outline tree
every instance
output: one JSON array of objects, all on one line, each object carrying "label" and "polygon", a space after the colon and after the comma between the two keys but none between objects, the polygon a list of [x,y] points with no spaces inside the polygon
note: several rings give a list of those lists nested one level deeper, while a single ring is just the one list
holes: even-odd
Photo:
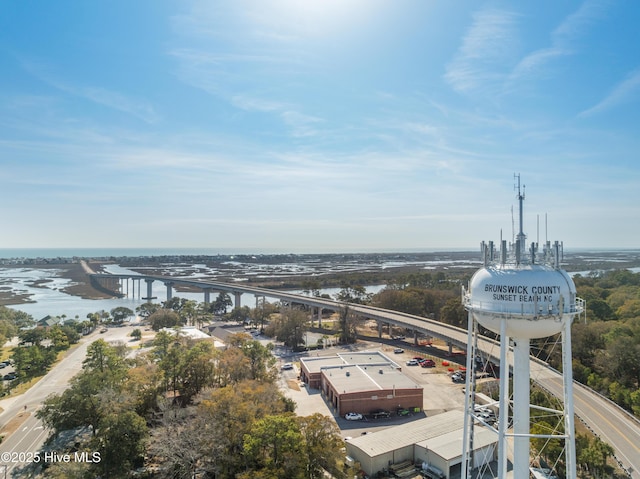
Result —
[{"label": "tree", "polygon": [[[212,425],[203,414],[197,414],[197,409],[193,407],[189,410],[184,409],[182,414],[174,409],[175,414],[171,414],[166,409],[163,411],[161,424],[152,431],[148,452],[156,466],[153,476],[159,479],[191,479],[196,476],[196,472],[211,455],[216,455],[217,444],[210,441]],[[211,472],[217,471],[215,464],[208,464]]]},{"label": "tree", "polygon": [[125,319],[131,317],[134,313],[130,308],[120,306],[113,309],[110,312],[112,318],[114,323],[119,324],[123,323]]},{"label": "tree", "polygon": [[319,479],[324,477],[324,471],[327,471],[332,477],[337,478],[344,477],[344,473],[339,467],[339,461],[343,455],[341,450],[344,446],[343,441],[340,435],[340,431],[335,422],[330,418],[318,413],[312,415],[297,418],[303,439],[303,446],[301,451],[306,467],[306,477],[310,479]]},{"label": "tree", "polygon": [[[584,446],[580,448],[576,447],[578,456],[577,461],[580,466],[589,473],[590,477],[603,477],[608,472],[610,468],[607,463],[608,459],[613,457],[614,452],[612,447],[608,444],[604,442],[597,436],[592,439],[582,440],[578,441],[579,437],[576,442],[582,442]],[[584,442],[589,442],[585,448]]]},{"label": "tree", "polygon": [[251,312],[249,306],[245,306],[238,308],[234,308],[229,315],[229,319],[230,319],[239,323],[244,323],[251,316]]},{"label": "tree", "polygon": [[138,328],[137,328],[133,330],[130,335],[134,340],[138,340],[139,341],[142,337],[142,331]]},{"label": "tree", "polygon": [[440,311],[440,320],[444,323],[459,327],[465,327],[467,323],[468,315],[459,298],[449,298]]},{"label": "tree", "polygon": [[60,325],[54,325],[49,329],[47,336],[51,340],[52,346],[56,351],[60,351],[68,349],[70,345],[69,340],[67,336],[63,331]]},{"label": "tree", "polygon": [[184,322],[189,325],[196,325],[196,319],[198,315],[198,302],[194,300],[185,300],[182,306],[181,310],[179,314]]},{"label": "tree", "polygon": [[148,431],[145,420],[132,411],[125,410],[109,413],[102,419],[98,433],[93,440],[94,450],[100,453],[100,460],[98,467],[106,477],[128,477],[131,470],[142,465]]},{"label": "tree", "polygon": [[87,356],[83,363],[83,369],[71,380],[70,385],[62,394],[49,396],[45,401],[43,406],[36,414],[54,433],[79,427],[89,427],[95,436],[105,415],[115,413],[122,409],[130,409],[130,403],[120,394],[128,369],[118,348],[107,344],[104,340],[100,339],[90,344],[87,350]]},{"label": "tree", "polygon": [[26,344],[28,343],[35,346],[39,346],[47,337],[47,332],[44,328],[40,327],[36,327],[29,329],[20,331],[18,335],[20,340],[20,344]]},{"label": "tree", "polygon": [[299,345],[304,344],[304,334],[308,328],[308,322],[307,313],[299,309],[289,308],[283,308],[280,313],[280,317],[272,320],[269,328],[271,333],[277,340],[294,349],[298,348]]},{"label": "tree", "polygon": [[252,339],[243,342],[240,347],[244,355],[248,360],[251,379],[260,380],[270,380],[274,379],[273,372],[273,366],[275,365],[276,359],[273,353],[273,344],[269,343],[266,347],[258,341]]},{"label": "tree", "polygon": [[90,344],[87,349],[87,354],[83,364],[83,369],[88,372],[100,375],[107,375],[119,381],[124,375],[127,369],[122,355],[118,353],[118,348],[107,343],[102,339],[98,339]]},{"label": "tree", "polygon": [[149,321],[153,330],[158,331],[164,328],[170,328],[184,324],[183,323],[179,316],[175,311],[168,309],[160,309],[154,313],[149,317]]},{"label": "tree", "polygon": [[267,302],[265,298],[261,298],[258,302],[257,307],[252,310],[251,315],[254,323],[260,327],[260,331],[264,333],[264,329],[266,321],[272,314],[276,313],[278,308],[275,304]]},{"label": "tree", "polygon": [[210,308],[211,312],[217,315],[225,314],[230,306],[234,306],[230,296],[226,292],[221,292],[213,303],[211,303]]},{"label": "tree", "polygon": [[255,420],[271,413],[278,414],[290,406],[275,385],[246,381],[232,387],[203,391],[195,402],[196,406],[189,406],[185,408],[168,407],[166,402],[161,402],[158,407],[161,417],[161,423],[154,433],[147,453],[151,455],[151,462],[156,466],[159,478],[193,478],[193,470],[198,470],[203,477],[215,477],[219,479],[235,479],[241,471],[246,470],[246,462],[243,449],[243,436],[250,431]]},{"label": "tree", "polygon": [[160,304],[150,302],[146,302],[136,307],[136,313],[144,320],[148,319],[151,315],[161,308]]},{"label": "tree", "polygon": [[13,349],[12,358],[15,364],[15,370],[20,376],[33,377],[37,376],[46,372],[48,367],[56,360],[56,351],[52,348],[48,348],[38,345],[33,345],[28,347],[22,346]]},{"label": "tree", "polygon": [[156,363],[148,361],[143,362],[140,355],[138,357],[139,363],[135,366],[128,370],[127,379],[123,385],[123,389],[129,396],[133,398],[135,411],[142,417],[150,417],[152,413],[158,409],[158,400],[159,396],[162,391],[162,372]]},{"label": "tree", "polygon": [[346,283],[341,284],[341,289],[336,295],[336,300],[341,302],[361,304],[368,304],[371,299],[371,294],[366,292],[366,288],[361,285],[354,285]]},{"label": "tree", "polygon": [[90,427],[94,435],[104,414],[104,409],[101,403],[101,393],[103,385],[93,374],[84,372],[74,377],[71,381],[70,386],[62,394],[49,396],[44,402],[42,408],[37,411],[36,415],[49,428],[55,433],[79,427]]},{"label": "tree", "polygon": [[[295,416],[287,414],[288,415],[270,415],[256,421],[249,432],[244,435],[244,453],[252,472],[266,469],[267,477],[303,478],[306,465],[301,454],[303,437],[298,423]],[[255,477],[246,473],[239,477]]]},{"label": "tree", "polygon": [[352,314],[348,304],[339,309],[339,322],[338,333],[339,341],[346,344],[355,343],[357,336],[356,319],[353,314]]},{"label": "tree", "polygon": [[185,403],[189,403],[193,397],[206,387],[210,387],[214,385],[214,360],[217,354],[211,342],[198,341],[186,351],[183,359],[180,378],[180,395]]}]

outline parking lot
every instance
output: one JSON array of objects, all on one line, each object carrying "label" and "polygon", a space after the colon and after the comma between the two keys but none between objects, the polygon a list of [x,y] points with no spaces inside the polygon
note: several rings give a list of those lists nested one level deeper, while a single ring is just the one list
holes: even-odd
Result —
[{"label": "parking lot", "polygon": [[0,377],[4,381],[10,381],[16,379],[17,375],[12,363],[9,359],[4,361],[0,362]]},{"label": "parking lot", "polygon": [[[325,401],[319,390],[309,389],[297,379],[299,374],[299,364],[294,357],[281,358],[279,367],[289,363],[293,364],[293,369],[280,370],[281,386],[286,395],[295,401],[297,405],[296,414],[305,416],[316,413],[334,417],[342,432],[343,437],[352,437],[397,425],[403,424],[417,419],[455,409],[463,410],[464,406],[463,384],[456,384],[451,381],[451,371],[439,364],[435,367],[406,366],[406,362],[416,356],[416,352],[406,349],[401,353],[394,353],[395,347],[373,342],[359,341],[355,347],[359,350],[380,351],[402,366],[402,371],[405,375],[424,388],[423,412],[405,416],[398,416],[394,410],[389,418],[382,415],[377,418],[367,415],[361,420],[347,420],[343,416],[337,417],[335,412]],[[334,355],[345,350],[338,347],[328,349],[310,353],[318,356]]]}]

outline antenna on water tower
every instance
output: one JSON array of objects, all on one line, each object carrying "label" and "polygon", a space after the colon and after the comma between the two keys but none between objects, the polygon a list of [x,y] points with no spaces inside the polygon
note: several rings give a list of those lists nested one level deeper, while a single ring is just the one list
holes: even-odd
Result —
[{"label": "antenna on water tower", "polygon": [[[498,479],[507,478],[508,458],[512,457],[513,475],[517,479],[529,477],[531,464],[530,443],[531,438],[562,440],[564,444],[566,479],[576,479],[575,433],[572,386],[571,323],[584,309],[584,301],[577,297],[575,284],[567,272],[559,268],[560,246],[556,241],[554,255],[544,255],[540,262],[536,257],[536,248],[532,247],[530,261],[524,256],[526,235],[523,230],[523,215],[524,187],[520,183],[520,175],[514,175],[519,203],[519,230],[516,238],[515,257],[508,262],[503,254],[499,262],[485,260],[484,266],[475,272],[463,294],[463,304],[469,315],[468,328],[467,363],[462,478],[470,478],[474,462],[474,428],[483,426],[497,434],[498,456]],[[530,390],[531,371],[530,340],[548,337],[562,333],[562,369],[563,393],[561,409],[556,410],[532,404]],[[498,423],[494,426],[487,423],[477,412],[475,406],[475,374],[478,331],[477,323],[500,337],[500,349]],[[530,430],[530,410],[535,408],[554,414],[563,422],[562,432],[551,434],[532,434]],[[509,393],[509,370],[513,371],[513,400]],[[512,361],[506,354],[511,351]],[[541,477],[551,477],[546,473]]]}]

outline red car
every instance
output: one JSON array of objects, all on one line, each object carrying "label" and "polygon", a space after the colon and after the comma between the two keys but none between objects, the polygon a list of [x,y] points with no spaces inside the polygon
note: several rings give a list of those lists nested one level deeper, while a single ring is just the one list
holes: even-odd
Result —
[{"label": "red car", "polygon": [[430,367],[434,367],[436,366],[435,361],[434,361],[431,359],[424,359],[424,360],[420,362],[421,367],[425,368]]}]

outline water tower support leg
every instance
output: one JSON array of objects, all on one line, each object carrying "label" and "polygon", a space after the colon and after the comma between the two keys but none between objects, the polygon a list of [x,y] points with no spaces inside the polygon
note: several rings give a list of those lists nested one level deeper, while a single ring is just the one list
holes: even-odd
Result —
[{"label": "water tower support leg", "polygon": [[530,427],[530,347],[528,339],[516,338],[514,348],[513,394],[513,430],[516,435],[514,439],[514,477],[528,477],[529,473]]},{"label": "water tower support leg", "polygon": [[564,395],[564,411],[565,433],[567,436],[565,445],[566,453],[566,479],[575,479],[577,475],[575,439],[574,407],[573,402],[573,387],[571,341],[571,329],[572,319],[566,319],[562,334],[563,343],[562,347],[563,367]]},{"label": "water tower support leg", "polygon": [[499,415],[498,442],[498,478],[507,478],[508,451],[507,432],[509,420],[509,366],[507,358],[507,352],[509,345],[509,338],[506,334],[506,319],[501,319],[500,349],[500,398],[499,402],[500,406]]}]

